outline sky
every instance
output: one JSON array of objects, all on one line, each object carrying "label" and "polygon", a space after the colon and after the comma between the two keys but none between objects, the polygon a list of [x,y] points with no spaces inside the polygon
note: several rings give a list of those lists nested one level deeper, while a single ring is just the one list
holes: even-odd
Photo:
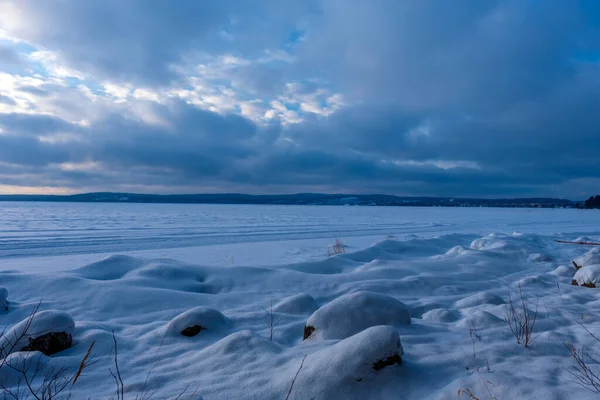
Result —
[{"label": "sky", "polygon": [[0,193],[71,193],[97,191],[153,193],[245,192],[259,194],[309,192],[488,197],[519,197],[540,196],[582,199],[600,192],[600,2],[596,0],[183,0],[0,0]]}]

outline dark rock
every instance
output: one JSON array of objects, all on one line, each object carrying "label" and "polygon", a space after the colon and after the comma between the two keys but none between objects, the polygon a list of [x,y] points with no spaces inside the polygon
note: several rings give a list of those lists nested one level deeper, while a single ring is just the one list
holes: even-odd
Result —
[{"label": "dark rock", "polygon": [[304,327],[303,340],[304,340],[310,337],[311,335],[315,330],[315,328],[307,325],[307,326]]},{"label": "dark rock", "polygon": [[402,360],[399,354],[397,352],[396,354],[380,360],[373,364],[373,369],[377,371],[382,369],[388,366],[391,366],[396,364],[400,365],[402,364]]},{"label": "dark rock", "polygon": [[33,339],[29,337],[29,344],[20,351],[39,351],[48,356],[49,356],[72,347],[72,336],[64,332],[51,332]]},{"label": "dark rock", "polygon": [[589,282],[585,282],[581,285],[578,284],[577,280],[573,279],[572,281],[572,285],[579,286],[581,286],[589,288],[596,288],[596,285],[593,283]]},{"label": "dark rock", "polygon": [[207,329],[203,327],[198,325],[193,325],[195,326],[185,328],[185,329],[181,331],[181,334],[188,337],[192,337],[197,335],[202,331]]}]

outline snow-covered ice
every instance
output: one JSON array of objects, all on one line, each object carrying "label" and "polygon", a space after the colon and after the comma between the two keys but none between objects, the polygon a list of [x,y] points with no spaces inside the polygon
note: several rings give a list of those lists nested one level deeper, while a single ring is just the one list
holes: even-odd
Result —
[{"label": "snow-covered ice", "polygon": [[[574,210],[353,207],[323,207],[0,203],[0,307],[0,327],[16,333],[40,301],[40,310],[32,323],[38,333],[61,330],[72,334],[73,347],[48,357],[38,352],[13,353],[0,362],[0,384],[15,385],[19,377],[10,366],[40,360],[45,368],[64,368],[75,372],[92,341],[95,364],[86,369],[73,389],[73,398],[105,399],[115,396],[115,383],[108,369],[113,367],[113,331],[117,342],[126,398],[134,398],[143,391],[151,391],[156,399],[175,398],[187,388],[184,398],[225,399],[285,399],[289,392],[289,399],[453,399],[468,390],[481,399],[590,399],[595,395],[578,385],[569,371],[574,364],[565,343],[600,354],[599,344],[582,328],[600,334],[600,289],[571,285],[572,279],[598,279],[599,250],[585,246],[556,243],[555,239],[597,241],[600,236],[600,212]],[[537,337],[529,349],[518,343],[504,320],[509,296],[518,300],[520,286],[531,308],[538,304],[538,318],[533,332]],[[327,248],[338,237],[346,246],[346,253],[327,257]],[[306,325],[315,328],[308,339],[303,340]],[[190,337],[180,333],[196,326]],[[269,317],[273,324],[273,337],[270,341]],[[572,261],[583,267],[576,273]]]}]

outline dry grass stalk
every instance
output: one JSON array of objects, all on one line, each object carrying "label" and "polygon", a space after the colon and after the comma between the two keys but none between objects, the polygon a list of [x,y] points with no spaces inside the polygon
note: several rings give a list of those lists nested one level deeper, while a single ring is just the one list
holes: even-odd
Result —
[{"label": "dry grass stalk", "polygon": [[335,243],[332,245],[328,247],[328,256],[331,256],[345,253],[345,246],[341,241],[340,239],[336,238]]},{"label": "dry grass stalk", "polygon": [[539,305],[539,301],[536,302],[536,306],[534,311],[531,311],[528,307],[528,302],[524,294],[521,284],[519,282],[519,302],[515,304],[509,292],[509,301],[506,308],[505,320],[510,328],[511,331],[519,344],[523,343],[525,347],[529,347],[537,337],[532,334],[536,323]]}]

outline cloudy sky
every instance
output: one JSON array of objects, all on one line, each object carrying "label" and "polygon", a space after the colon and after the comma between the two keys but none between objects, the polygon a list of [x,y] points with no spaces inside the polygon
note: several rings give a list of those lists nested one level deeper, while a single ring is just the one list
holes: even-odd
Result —
[{"label": "cloudy sky", "polygon": [[600,192],[600,2],[596,0],[181,0],[0,0],[0,193],[64,193],[98,191],[173,193],[236,192],[258,193],[341,192],[452,196],[547,196],[580,199]]}]

